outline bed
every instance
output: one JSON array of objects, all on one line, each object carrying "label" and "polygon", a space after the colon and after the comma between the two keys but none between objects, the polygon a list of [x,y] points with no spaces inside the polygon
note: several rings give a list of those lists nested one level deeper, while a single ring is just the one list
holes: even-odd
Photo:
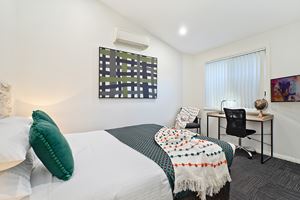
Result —
[{"label": "bed", "polygon": [[[62,199],[83,200],[101,199],[106,200],[152,200],[193,199],[195,194],[188,192],[184,192],[179,194],[174,197],[172,191],[174,180],[174,172],[170,160],[167,155],[154,141],[154,134],[163,126],[152,124],[139,125],[107,130],[70,134],[65,135],[71,147],[73,153],[75,164],[75,168],[73,176],[69,181],[64,182],[52,176],[38,159],[36,159],[31,177],[32,195],[26,199],[35,200],[58,200]],[[235,149],[234,145],[222,141],[202,136],[198,136],[216,143],[221,146],[226,155],[229,167],[231,165]],[[229,185],[228,183],[220,193],[225,193],[209,199],[228,199],[228,189]]]}]

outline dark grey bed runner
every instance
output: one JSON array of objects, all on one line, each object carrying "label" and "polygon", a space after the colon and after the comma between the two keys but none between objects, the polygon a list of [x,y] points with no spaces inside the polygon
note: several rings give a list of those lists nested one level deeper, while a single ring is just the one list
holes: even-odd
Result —
[{"label": "dark grey bed runner", "polygon": [[[139,152],[143,154],[158,164],[164,171],[167,176],[172,189],[173,191],[174,185],[174,170],[170,159],[167,154],[155,141],[154,136],[162,127],[162,126],[154,124],[144,124],[142,125],[132,126],[120,128],[105,130],[122,142]],[[231,147],[228,143],[213,138],[209,138],[204,136],[197,136],[201,139],[206,140],[213,142],[217,144],[222,148],[225,153],[229,168],[230,167],[233,159],[233,151]]]}]

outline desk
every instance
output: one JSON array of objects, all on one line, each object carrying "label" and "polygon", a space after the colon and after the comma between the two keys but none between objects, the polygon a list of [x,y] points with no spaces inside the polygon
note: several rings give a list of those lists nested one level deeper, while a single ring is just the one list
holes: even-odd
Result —
[{"label": "desk", "polygon": [[[250,113],[248,114],[247,112],[246,121],[248,121],[257,122],[261,124],[261,161],[262,165],[264,163],[273,157],[273,122],[274,116],[270,114],[267,114],[260,118],[257,116],[259,114]],[[264,157],[263,153],[264,145],[264,122],[268,122],[266,121],[270,121],[271,131],[271,152],[271,156],[268,156],[265,160]],[[218,139],[220,139],[220,120],[223,118],[227,119],[226,118],[225,114],[221,114],[218,112],[208,112],[207,115],[207,137],[209,137],[209,118],[211,117],[218,118]]]}]

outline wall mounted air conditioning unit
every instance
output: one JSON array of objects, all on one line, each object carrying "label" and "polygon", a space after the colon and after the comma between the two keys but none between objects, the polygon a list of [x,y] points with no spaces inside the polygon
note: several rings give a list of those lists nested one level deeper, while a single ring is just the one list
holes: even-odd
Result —
[{"label": "wall mounted air conditioning unit", "polygon": [[114,43],[116,44],[120,44],[129,46],[144,50],[145,49],[149,47],[150,40],[149,37],[143,35],[139,35],[134,33],[132,33],[116,28],[115,33]]}]

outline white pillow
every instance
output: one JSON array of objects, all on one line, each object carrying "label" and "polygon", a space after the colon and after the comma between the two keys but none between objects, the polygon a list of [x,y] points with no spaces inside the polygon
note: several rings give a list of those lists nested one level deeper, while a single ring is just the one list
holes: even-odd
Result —
[{"label": "white pillow", "polygon": [[0,171],[6,170],[19,164],[25,160],[27,152],[30,146],[29,141],[29,131],[32,120],[28,118],[18,117],[9,117],[0,120]]},{"label": "white pillow", "polygon": [[21,199],[30,195],[31,193],[31,189],[30,178],[33,165],[33,159],[32,151],[28,151],[26,158],[27,159],[20,164],[10,169],[0,172],[0,200],[12,200],[12,199],[16,200]]}]

